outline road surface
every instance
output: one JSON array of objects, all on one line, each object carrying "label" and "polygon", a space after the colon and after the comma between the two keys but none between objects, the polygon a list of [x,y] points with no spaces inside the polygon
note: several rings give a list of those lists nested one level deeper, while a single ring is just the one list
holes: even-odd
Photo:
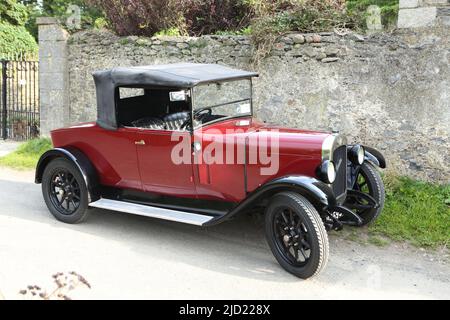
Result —
[{"label": "road surface", "polygon": [[19,145],[19,143],[17,142],[5,140],[0,140],[0,157],[6,156],[8,154],[14,151]]},{"label": "road surface", "polygon": [[48,212],[41,195],[40,185],[32,184],[32,173],[0,169],[0,293],[7,299],[21,298],[17,291],[31,284],[37,284],[48,290],[52,289],[51,275],[56,272],[75,271],[84,276],[92,284],[92,289],[77,289],[71,294],[71,298],[100,299],[327,299],[367,298],[384,299],[404,298],[409,299],[450,299],[450,269],[447,258],[441,259],[440,253],[430,253],[399,244],[381,248],[345,240],[341,236],[332,235],[330,239],[330,259],[326,270],[319,276],[310,280],[300,280],[282,270],[272,255],[264,239],[262,221],[256,218],[242,217],[210,229],[130,215],[93,209],[86,222],[78,225],[67,225],[56,221]]}]

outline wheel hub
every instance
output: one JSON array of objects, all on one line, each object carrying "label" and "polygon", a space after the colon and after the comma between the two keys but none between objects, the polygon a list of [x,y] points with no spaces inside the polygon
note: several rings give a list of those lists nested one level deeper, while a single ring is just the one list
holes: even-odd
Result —
[{"label": "wheel hub", "polygon": [[283,241],[286,243],[284,244],[288,244],[290,242],[291,238],[291,236],[287,234],[283,236]]},{"label": "wheel hub", "polygon": [[51,200],[54,206],[57,210],[63,214],[67,215],[71,214],[77,210],[80,204],[80,189],[78,184],[73,174],[64,169],[60,171],[56,171],[53,175],[50,186]]},{"label": "wheel hub", "polygon": [[282,248],[283,246],[282,252],[292,263],[302,265],[309,260],[311,247],[308,238],[308,231],[302,222],[294,212],[289,211],[289,209],[279,210],[278,216],[274,220],[278,227],[274,228],[278,231],[278,240]]}]

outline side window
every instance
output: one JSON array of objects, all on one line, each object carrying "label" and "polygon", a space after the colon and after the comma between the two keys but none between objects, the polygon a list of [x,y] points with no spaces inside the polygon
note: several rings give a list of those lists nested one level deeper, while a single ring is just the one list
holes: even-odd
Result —
[{"label": "side window", "polygon": [[119,90],[119,99],[131,98],[132,97],[144,96],[145,94],[145,90],[142,88],[134,88],[120,87]]},{"label": "side window", "polygon": [[154,88],[118,87],[117,112],[119,125],[129,127],[133,127],[156,130],[184,130],[183,125],[190,117],[190,109],[189,96],[184,94],[186,90],[178,88]]}]

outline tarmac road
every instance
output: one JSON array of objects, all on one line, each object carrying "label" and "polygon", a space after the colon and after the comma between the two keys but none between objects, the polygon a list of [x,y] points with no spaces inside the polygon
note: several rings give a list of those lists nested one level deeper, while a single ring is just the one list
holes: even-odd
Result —
[{"label": "tarmac road", "polygon": [[330,235],[330,258],[327,268],[320,276],[306,281],[298,279],[285,272],[274,259],[265,241],[261,220],[244,216],[210,229],[101,210],[92,210],[87,222],[77,225],[69,225],[58,222],[49,213],[42,198],[40,186],[32,183],[32,174],[0,169],[0,293],[7,299],[21,298],[17,291],[31,284],[37,284],[49,290],[53,289],[51,275],[60,271],[75,271],[84,276],[92,285],[92,289],[77,288],[70,296],[74,298],[99,299],[327,299],[367,298],[384,299],[402,298],[411,299],[425,298],[450,299],[450,269],[447,258],[441,259],[439,253],[429,253],[399,243],[381,248],[344,240],[340,236]]}]

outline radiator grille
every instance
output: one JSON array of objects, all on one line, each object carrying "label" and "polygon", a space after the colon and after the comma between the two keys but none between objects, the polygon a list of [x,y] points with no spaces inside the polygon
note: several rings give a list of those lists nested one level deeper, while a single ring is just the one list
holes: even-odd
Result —
[{"label": "radiator grille", "polygon": [[347,150],[345,145],[344,145],[337,148],[333,153],[333,161],[335,165],[336,169],[336,178],[332,186],[333,191],[337,199],[346,194],[347,184]]}]

